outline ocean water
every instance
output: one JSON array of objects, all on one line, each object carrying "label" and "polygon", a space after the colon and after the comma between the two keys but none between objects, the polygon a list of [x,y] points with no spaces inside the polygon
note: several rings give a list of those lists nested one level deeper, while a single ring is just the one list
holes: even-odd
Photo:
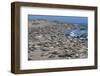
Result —
[{"label": "ocean water", "polygon": [[88,30],[87,29],[81,30],[83,29],[77,29],[73,30],[64,30],[64,32],[65,36],[69,36],[79,38],[87,38],[88,34]]},{"label": "ocean water", "polygon": [[28,15],[28,20],[39,20],[37,19],[43,20],[54,21],[58,21],[66,23],[78,24],[82,24],[86,26],[88,23],[88,17],[84,17],[76,16],[58,16],[44,15]]}]

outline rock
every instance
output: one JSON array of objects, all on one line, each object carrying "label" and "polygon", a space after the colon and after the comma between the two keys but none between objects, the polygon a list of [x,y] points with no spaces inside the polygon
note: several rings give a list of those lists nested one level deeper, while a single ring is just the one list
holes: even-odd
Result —
[{"label": "rock", "polygon": [[77,52],[75,55],[75,58],[79,58],[80,56]]},{"label": "rock", "polygon": [[58,55],[58,57],[73,57],[71,55],[67,54],[62,54]]},{"label": "rock", "polygon": [[53,51],[52,54],[56,55],[59,54],[57,51]]},{"label": "rock", "polygon": [[49,48],[44,47],[39,50],[45,51],[49,51]]},{"label": "rock", "polygon": [[56,55],[51,55],[47,58],[54,58],[55,56]]}]

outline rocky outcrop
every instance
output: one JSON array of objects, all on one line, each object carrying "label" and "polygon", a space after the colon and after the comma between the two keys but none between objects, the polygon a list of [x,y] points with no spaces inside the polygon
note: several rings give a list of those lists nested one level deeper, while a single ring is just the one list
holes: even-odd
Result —
[{"label": "rocky outcrop", "polygon": [[[43,60],[60,59],[70,59],[87,58],[88,56],[88,48],[87,50],[88,46],[87,43],[88,39],[83,39],[85,40],[75,37],[71,36],[70,33],[73,32],[69,30],[75,30],[83,28],[83,27],[86,28],[85,26],[76,24],[68,24],[60,22],[52,22],[45,20],[36,20],[34,21],[30,21],[29,24],[28,41],[28,59],[31,60]],[[68,32],[68,34],[65,33],[66,29]]]}]

